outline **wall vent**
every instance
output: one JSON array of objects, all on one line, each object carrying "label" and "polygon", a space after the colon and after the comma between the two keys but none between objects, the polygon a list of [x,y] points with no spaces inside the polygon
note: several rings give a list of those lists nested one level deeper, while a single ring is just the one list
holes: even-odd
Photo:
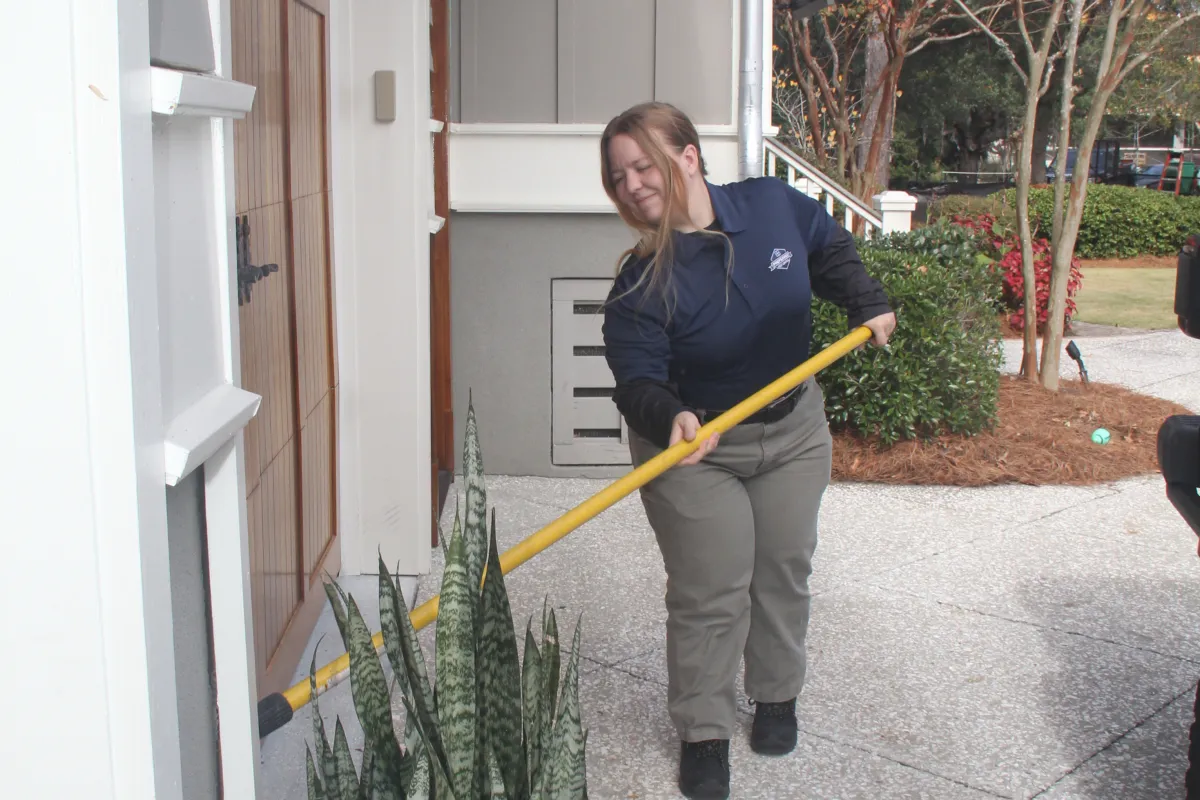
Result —
[{"label": "wall vent", "polygon": [[611,287],[611,280],[581,279],[553,279],[552,285],[551,345],[552,349],[552,463],[557,466],[626,465],[633,463],[629,452],[627,427],[612,400],[615,382],[606,361],[602,336],[602,305]]}]

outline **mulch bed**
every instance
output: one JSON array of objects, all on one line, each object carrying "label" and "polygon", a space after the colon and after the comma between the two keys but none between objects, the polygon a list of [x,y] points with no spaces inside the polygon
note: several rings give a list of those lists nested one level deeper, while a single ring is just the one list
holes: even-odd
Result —
[{"label": "mulch bed", "polygon": [[[905,441],[887,449],[849,434],[836,434],[833,458],[833,480],[918,485],[986,486],[998,484],[1057,485],[1085,485],[1157,472],[1156,439],[1159,426],[1168,415],[1192,413],[1180,405],[1112,385],[1063,380],[1057,393],[1049,392],[1034,383],[1011,376],[1001,376],[997,428],[970,438],[947,435],[924,441]],[[1090,441],[1092,432],[1102,426],[1112,434],[1109,445],[1098,445]]]},{"label": "mulch bed", "polygon": [[[1123,328],[1106,325],[1080,322],[1076,321],[1065,332],[1063,337],[1064,347],[1066,342],[1075,337],[1094,336],[1100,335],[1113,336],[1138,332],[1132,329]],[[1001,339],[1007,340],[1023,340],[1023,331],[1011,325],[1008,314],[1003,314],[998,316]],[[1044,325],[1038,331],[1039,349],[1042,345],[1042,337],[1044,333]]]},{"label": "mulch bed", "polygon": [[[1002,338],[1007,339],[1023,339],[1023,331],[1012,326],[1009,320],[1009,313],[999,315],[1000,331]],[[1039,330],[1039,340],[1041,332]]]}]

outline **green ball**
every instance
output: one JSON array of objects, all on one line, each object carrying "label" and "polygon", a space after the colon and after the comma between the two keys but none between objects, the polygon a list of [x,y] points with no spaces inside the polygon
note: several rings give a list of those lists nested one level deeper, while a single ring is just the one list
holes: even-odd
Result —
[{"label": "green ball", "polygon": [[1111,438],[1109,431],[1103,428],[1098,428],[1091,434],[1091,438],[1094,443],[1102,445],[1105,445],[1109,443]]}]

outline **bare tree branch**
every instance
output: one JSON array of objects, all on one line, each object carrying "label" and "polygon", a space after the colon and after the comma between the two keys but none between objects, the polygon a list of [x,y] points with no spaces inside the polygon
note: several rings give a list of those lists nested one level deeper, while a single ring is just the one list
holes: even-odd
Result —
[{"label": "bare tree branch", "polygon": [[972,36],[978,35],[979,32],[975,30],[970,30],[965,32],[952,35],[925,38],[920,44],[907,51],[906,56],[910,56],[919,52],[927,46],[931,44],[939,44],[954,41]]},{"label": "bare tree branch", "polygon": [[1035,50],[1031,36],[1027,27],[1026,18],[1025,0],[1017,0],[1017,12],[1016,16],[1019,29],[1023,39],[1029,59],[1032,61],[1035,55]]},{"label": "bare tree branch", "polygon": [[1104,43],[1102,47],[1101,60],[1097,71],[1098,83],[1109,73],[1115,44],[1122,20],[1126,12],[1124,0],[1114,0],[1110,10]]},{"label": "bare tree branch", "polygon": [[965,4],[964,0],[953,0],[957,5],[962,8],[968,18],[1002,50],[1024,83],[1028,83],[1028,77],[1025,71],[1021,66],[1012,50],[1007,43],[993,31],[989,25],[985,23]]},{"label": "bare tree branch", "polygon": [[1056,62],[1062,55],[1064,51],[1060,50],[1049,56],[1046,64],[1042,82],[1039,88],[1038,93],[1039,99],[1045,96],[1051,85]]},{"label": "bare tree branch", "polygon": [[1200,12],[1195,12],[1186,16],[1178,18],[1152,39],[1143,52],[1130,61],[1119,74],[1118,82],[1122,81],[1135,69],[1148,59],[1161,45],[1164,39],[1181,27],[1200,18]]}]

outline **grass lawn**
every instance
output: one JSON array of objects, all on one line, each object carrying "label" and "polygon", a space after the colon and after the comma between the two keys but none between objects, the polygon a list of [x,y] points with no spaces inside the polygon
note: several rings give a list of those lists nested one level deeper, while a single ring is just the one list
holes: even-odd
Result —
[{"label": "grass lawn", "polygon": [[1174,269],[1152,268],[1090,267],[1084,264],[1082,285],[1076,297],[1078,311],[1076,318],[1083,322],[1137,329],[1168,329],[1176,327],[1177,321],[1173,309],[1176,273]]}]

